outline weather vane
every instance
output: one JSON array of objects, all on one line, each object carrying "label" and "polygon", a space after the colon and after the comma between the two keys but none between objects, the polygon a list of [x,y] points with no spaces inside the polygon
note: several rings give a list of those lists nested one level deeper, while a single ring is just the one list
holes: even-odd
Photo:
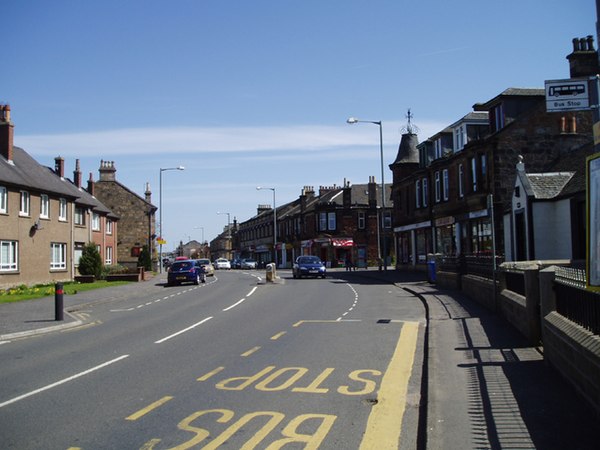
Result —
[{"label": "weather vane", "polygon": [[420,131],[418,127],[410,122],[413,117],[410,108],[409,108],[406,116],[407,120],[407,124],[404,128],[403,126],[401,130],[403,133],[412,134],[416,134]]}]

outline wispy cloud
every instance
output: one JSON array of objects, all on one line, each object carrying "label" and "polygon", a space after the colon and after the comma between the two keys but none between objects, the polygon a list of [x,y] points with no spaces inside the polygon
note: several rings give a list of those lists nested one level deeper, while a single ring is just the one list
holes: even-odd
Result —
[{"label": "wispy cloud", "polygon": [[[301,151],[320,151],[327,149],[359,148],[365,146],[372,146],[374,139],[373,132],[366,127],[351,127],[345,125],[341,126],[219,127],[185,127],[137,128],[65,134],[24,135],[15,137],[15,144],[36,155],[78,157],[84,154],[104,157],[133,155],[162,156],[166,153],[195,154],[268,152],[292,150]],[[385,122],[385,143],[396,145],[399,141],[400,122]],[[421,136],[428,136],[443,128],[447,124],[429,124],[424,128],[421,123]],[[423,134],[423,130],[430,130],[431,134]],[[286,158],[293,157],[288,152]]]}]

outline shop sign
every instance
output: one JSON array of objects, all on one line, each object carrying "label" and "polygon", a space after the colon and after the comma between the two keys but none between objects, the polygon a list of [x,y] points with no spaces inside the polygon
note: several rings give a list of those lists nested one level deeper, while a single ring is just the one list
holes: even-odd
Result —
[{"label": "shop sign", "polygon": [[410,231],[411,230],[422,228],[430,227],[431,225],[431,221],[426,221],[424,222],[402,226],[394,228],[394,232]]},{"label": "shop sign", "polygon": [[353,238],[332,238],[332,243],[334,247],[351,247],[354,245],[353,240]]},{"label": "shop sign", "polygon": [[438,227],[446,226],[451,225],[455,223],[455,219],[453,216],[449,216],[449,217],[440,218],[435,220],[435,226]]},{"label": "shop sign", "polygon": [[469,213],[468,217],[471,219],[485,217],[489,216],[488,215],[488,211],[487,209],[483,209],[485,210],[481,210],[472,212]]}]

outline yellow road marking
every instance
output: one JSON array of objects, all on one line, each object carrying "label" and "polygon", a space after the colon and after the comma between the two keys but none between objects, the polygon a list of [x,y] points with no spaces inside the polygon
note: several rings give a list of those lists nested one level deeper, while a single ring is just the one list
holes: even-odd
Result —
[{"label": "yellow road marking", "polygon": [[288,332],[282,331],[284,332],[281,332],[275,335],[270,338],[272,340],[276,340],[278,339],[287,333]]},{"label": "yellow road marking", "polygon": [[126,416],[126,420],[134,421],[138,419],[169,401],[174,398],[171,396],[166,396],[161,399],[140,410],[133,414],[127,417]]},{"label": "yellow road marking", "polygon": [[206,374],[198,378],[197,377],[197,381],[205,381],[225,369],[221,366]]},{"label": "yellow road marking", "polygon": [[246,357],[249,356],[260,349],[262,347],[258,346],[249,350],[242,354],[241,355],[242,357]]},{"label": "yellow road marking", "polygon": [[408,385],[413,366],[418,336],[419,322],[408,322],[403,325],[397,345],[388,367],[382,379],[380,388],[378,393],[377,404],[373,407],[368,419],[367,426],[359,449],[398,449],[403,417],[406,405]]}]

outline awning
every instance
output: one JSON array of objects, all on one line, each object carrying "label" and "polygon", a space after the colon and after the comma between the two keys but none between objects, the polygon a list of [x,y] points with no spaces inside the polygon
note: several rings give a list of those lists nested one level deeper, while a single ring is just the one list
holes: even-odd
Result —
[{"label": "awning", "polygon": [[336,247],[351,247],[354,245],[353,240],[353,238],[332,238],[331,241],[333,246]]}]

